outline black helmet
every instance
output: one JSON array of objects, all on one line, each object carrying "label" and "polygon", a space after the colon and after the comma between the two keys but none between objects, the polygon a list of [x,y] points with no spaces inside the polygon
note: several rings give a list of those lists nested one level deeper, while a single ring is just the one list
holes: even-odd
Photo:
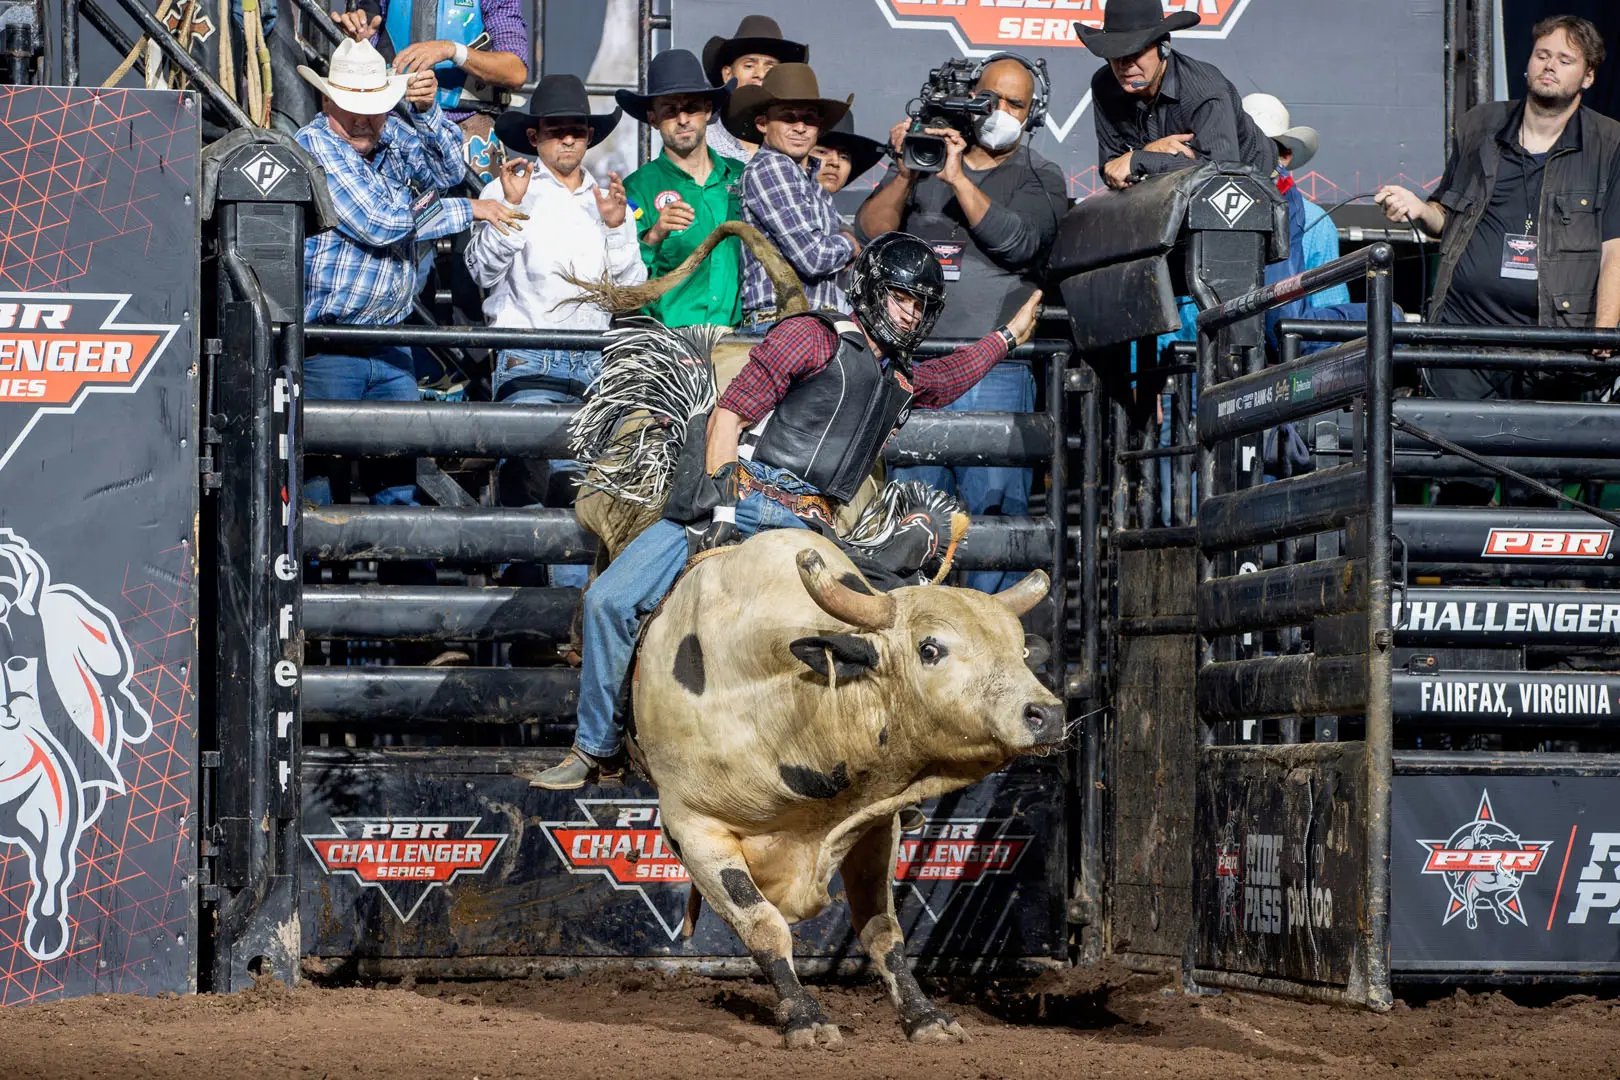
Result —
[{"label": "black helmet", "polygon": [[[862,250],[852,269],[848,292],[855,315],[872,339],[894,354],[905,357],[929,335],[943,308],[945,297],[945,280],[941,266],[930,245],[916,236],[894,230],[877,237]],[[922,316],[911,330],[903,330],[890,316],[887,302],[888,292],[899,289],[922,303]]]}]

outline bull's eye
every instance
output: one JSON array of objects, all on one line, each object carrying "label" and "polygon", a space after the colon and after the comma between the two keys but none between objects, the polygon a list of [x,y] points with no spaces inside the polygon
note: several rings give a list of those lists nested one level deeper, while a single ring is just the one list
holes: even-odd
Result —
[{"label": "bull's eye", "polygon": [[919,659],[926,665],[936,665],[947,656],[947,649],[933,638],[925,638],[919,643],[918,650]]}]

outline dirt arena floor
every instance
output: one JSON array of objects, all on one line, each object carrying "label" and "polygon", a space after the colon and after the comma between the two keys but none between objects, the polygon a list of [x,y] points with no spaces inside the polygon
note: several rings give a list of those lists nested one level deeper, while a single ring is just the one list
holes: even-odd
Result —
[{"label": "dirt arena floor", "polygon": [[1378,1015],[1234,992],[1191,999],[1153,978],[1076,972],[1045,976],[1034,992],[994,983],[930,988],[958,1014],[971,1039],[965,1045],[914,1047],[905,1042],[886,1000],[872,982],[820,983],[816,992],[845,1035],[840,1049],[784,1052],[769,1025],[771,995],[761,982],[640,974],[504,983],[436,983],[409,987],[289,990],[276,983],[237,996],[149,999],[111,996],[0,1011],[0,1075],[8,1079],[74,1077],[197,1080],[208,1077],[409,1078],[645,1078],[806,1080],[825,1077],[939,1080],[1009,1078],[1183,1077],[1314,1078],[1428,1077],[1580,1080],[1620,1076],[1620,1002],[1579,995],[1529,1004],[1498,994],[1444,994]]}]

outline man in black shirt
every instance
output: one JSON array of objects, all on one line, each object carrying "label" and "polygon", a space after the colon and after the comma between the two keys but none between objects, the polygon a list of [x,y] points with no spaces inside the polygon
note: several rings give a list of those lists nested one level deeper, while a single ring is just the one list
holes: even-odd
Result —
[{"label": "man in black shirt", "polygon": [[[1043,121],[1047,90],[1028,61],[1009,55],[990,58],[980,71],[975,90],[995,93],[999,107],[965,134],[950,128],[929,129],[947,142],[946,164],[936,175],[920,176],[903,165],[901,147],[911,121],[899,121],[889,132],[896,164],[881,186],[861,204],[857,220],[861,240],[899,229],[927,240],[944,267],[949,301],[933,332],[940,337],[976,337],[982,325],[999,325],[1015,314],[1040,283],[1047,253],[1069,204],[1063,171],[1030,149],[1024,135]],[[895,470],[894,480],[920,480],[957,495],[974,515],[1027,513],[1032,470],[1023,468],[922,466]],[[1033,411],[1036,383],[1027,361],[1004,361],[947,408],[962,411]],[[966,574],[966,585],[993,594],[1015,583],[1019,575],[1000,571],[976,571]]]},{"label": "man in black shirt", "polygon": [[1187,10],[1165,17],[1159,0],[1113,0],[1108,5],[1101,30],[1075,23],[1076,31],[1086,48],[1109,62],[1091,80],[1098,146],[1098,165],[1107,186],[1118,190],[1146,177],[1185,168],[1204,161],[1248,165],[1261,177],[1269,177],[1276,166],[1276,149],[1243,110],[1237,89],[1217,68],[1174,52],[1168,43],[1171,32],[1199,24],[1200,16]]},{"label": "man in black shirt", "polygon": [[[1620,320],[1620,124],[1580,106],[1582,92],[1591,86],[1606,51],[1600,34],[1587,20],[1559,15],[1536,25],[1524,102],[1494,102],[1477,106],[1459,123],[1457,145],[1440,185],[1427,201],[1402,186],[1387,185],[1375,196],[1390,221],[1411,221],[1441,239],[1439,271],[1428,317],[1436,323],[1532,326],[1614,327]],[[1446,398],[1566,397],[1580,388],[1495,370],[1430,369],[1424,376],[1431,393]]]}]

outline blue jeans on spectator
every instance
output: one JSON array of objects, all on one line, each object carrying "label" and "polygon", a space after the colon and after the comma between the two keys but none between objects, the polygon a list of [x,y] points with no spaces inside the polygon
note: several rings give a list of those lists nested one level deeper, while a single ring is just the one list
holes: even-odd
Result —
[{"label": "blue jeans on spectator", "polygon": [[[601,352],[574,350],[506,350],[497,355],[492,384],[495,401],[522,404],[563,404],[580,402],[585,389],[601,370]],[[535,506],[562,503],[558,508],[571,507],[578,480],[585,470],[579,462],[569,459],[557,459],[546,462],[551,480],[543,486],[552,487],[560,477],[566,484],[567,498],[555,494],[548,503],[538,492],[533,492],[534,501],[522,505]],[[583,587],[588,580],[589,568],[583,565],[554,565],[549,568],[550,583],[555,587]],[[503,471],[509,468],[508,462],[502,462]]]},{"label": "blue jeans on spectator", "polygon": [[[917,480],[957,496],[973,515],[1026,516],[1033,471],[1028,468],[915,466],[894,470],[891,479],[896,481]],[[1035,407],[1035,379],[1028,365],[1015,362],[1001,362],[947,409],[957,411],[1030,412]],[[966,587],[993,594],[1013,585],[1023,576],[1023,571],[971,571],[964,574]]]},{"label": "blue jeans on spectator", "polygon": [[[575,746],[597,759],[611,757],[620,747],[622,733],[614,708],[631,662],[639,620],[659,605],[689,558],[685,527],[668,520],[657,521],[634,539],[584,593],[581,682]],[[741,500],[736,507],[736,527],[744,538],[771,528],[807,528],[804,522],[780,504],[755,491]],[[814,493],[790,474],[754,463],[744,465],[754,477],[798,493]]]},{"label": "blue jeans on spectator", "polygon": [[[386,346],[375,349],[368,355],[345,355],[322,353],[306,356],[303,366],[303,395],[308,400],[418,401],[420,397],[411,350],[402,346]],[[371,503],[378,505],[417,505],[415,483],[390,483],[371,493]],[[310,477],[303,486],[304,499],[314,504],[323,505],[333,502],[329,477]],[[410,463],[410,475],[414,478],[414,463]]]}]

